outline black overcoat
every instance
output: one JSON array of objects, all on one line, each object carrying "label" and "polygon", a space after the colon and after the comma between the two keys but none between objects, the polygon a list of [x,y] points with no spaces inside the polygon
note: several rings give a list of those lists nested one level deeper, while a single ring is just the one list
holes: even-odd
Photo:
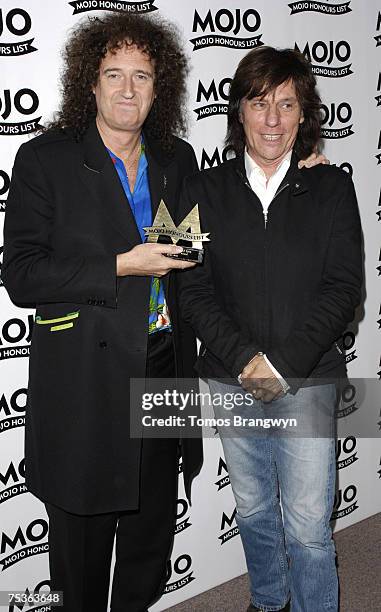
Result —
[{"label": "black overcoat", "polygon": [[[16,157],[6,212],[3,280],[12,300],[19,305],[36,306],[36,315],[43,320],[53,320],[78,311],[72,327],[51,331],[51,325],[34,325],[30,358],[28,400],[26,416],[26,482],[29,490],[42,499],[73,513],[88,514],[133,509],[138,507],[141,440],[129,438],[129,379],[145,376],[150,277],[116,277],[116,254],[125,252],[141,242],[134,217],[110,157],[93,122],[81,142],[76,142],[69,133],[47,132],[22,145]],[[153,214],[162,198],[174,216],[183,177],[197,170],[195,155],[190,145],[177,138],[172,154],[165,154],[159,144],[146,135],[145,140]],[[176,276],[165,277],[165,289],[174,329],[174,341],[178,376],[194,376],[195,340],[191,330],[179,320],[175,295]],[[200,440],[183,440],[182,445],[184,476],[188,497],[192,478],[200,468],[202,455]]]}]

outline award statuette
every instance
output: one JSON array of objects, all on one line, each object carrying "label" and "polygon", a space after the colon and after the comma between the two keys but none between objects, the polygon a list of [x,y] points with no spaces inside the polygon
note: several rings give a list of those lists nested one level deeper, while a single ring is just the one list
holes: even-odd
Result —
[{"label": "award statuette", "polygon": [[187,261],[199,263],[203,261],[204,250],[201,243],[211,240],[207,237],[209,233],[201,233],[198,205],[197,203],[178,226],[175,225],[167,208],[163,200],[161,200],[152,226],[144,228],[145,233],[148,238],[147,242],[151,243],[157,242],[160,236],[165,236],[175,244],[179,242],[191,243],[193,246],[184,246],[182,243],[183,252],[167,256]]}]

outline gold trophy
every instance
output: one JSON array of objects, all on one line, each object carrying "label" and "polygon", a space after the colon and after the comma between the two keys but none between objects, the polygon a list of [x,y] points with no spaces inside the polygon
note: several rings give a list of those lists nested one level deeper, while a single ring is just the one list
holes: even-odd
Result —
[{"label": "gold trophy", "polygon": [[202,263],[204,252],[202,245],[203,242],[210,241],[209,237],[209,232],[205,233],[201,233],[198,203],[193,208],[178,226],[175,225],[165,203],[161,200],[152,226],[143,228],[148,239],[149,243],[157,242],[160,236],[164,236],[170,238],[172,243],[176,244],[180,241],[183,242],[192,243],[192,246],[185,246],[181,244],[183,251],[178,254],[169,255],[167,256],[191,262]]}]

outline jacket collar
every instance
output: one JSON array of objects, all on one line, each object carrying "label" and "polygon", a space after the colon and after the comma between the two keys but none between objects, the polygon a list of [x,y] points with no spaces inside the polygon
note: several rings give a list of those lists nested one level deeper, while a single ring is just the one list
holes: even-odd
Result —
[{"label": "jacket collar", "polygon": [[[105,147],[94,120],[90,125],[85,134],[83,139],[84,151],[84,163],[89,169],[98,172],[102,171],[105,164],[108,159],[109,155]],[[174,157],[173,153],[165,152],[159,141],[155,140],[151,137],[143,130],[144,141],[145,145],[145,151],[147,156],[148,162],[153,161],[159,166],[164,168],[170,164]]]},{"label": "jacket collar", "polygon": [[167,153],[158,141],[151,138],[147,133],[143,131],[143,135],[145,144],[145,152],[148,164],[148,177],[151,197],[152,215],[154,219],[161,200],[164,200],[169,210],[174,203],[168,200],[168,190],[167,188],[169,179],[168,175],[170,174],[169,167],[174,158],[174,153]]},{"label": "jacket collar", "polygon": [[292,195],[298,196],[308,191],[308,187],[304,177],[303,171],[298,168],[298,163],[300,159],[293,150],[290,167],[288,171],[282,184],[286,184],[289,183],[290,185]]},{"label": "jacket collar", "polygon": [[[282,189],[285,185],[289,184],[291,189],[291,193],[296,196],[308,191],[308,187],[304,178],[302,170],[298,168],[299,158],[293,150],[290,166],[278,190]],[[246,173],[243,153],[235,158],[234,162],[235,162],[236,171],[242,180],[249,185],[249,182]]]},{"label": "jacket collar", "polygon": [[[140,235],[131,208],[128,203],[125,193],[112,163],[111,158],[102,140],[94,120],[90,125],[83,138],[83,176],[84,180],[93,193],[94,197],[100,201],[106,213],[116,229],[133,245],[141,242]],[[145,151],[148,162],[148,175],[152,207],[153,219],[161,199],[166,200],[166,192],[168,179],[166,168],[174,157],[164,152],[160,144],[144,133]]]},{"label": "jacket collar", "polygon": [[84,154],[84,164],[86,168],[95,172],[101,172],[103,169],[109,157],[109,155],[100,136],[99,132],[96,126],[95,119],[88,128],[83,138]]},{"label": "jacket collar", "polygon": [[159,141],[154,139],[144,130],[143,131],[144,140],[146,148],[145,148],[147,156],[148,161],[153,160],[157,164],[163,168],[165,168],[173,161],[174,157],[174,151],[170,152],[165,151]]}]

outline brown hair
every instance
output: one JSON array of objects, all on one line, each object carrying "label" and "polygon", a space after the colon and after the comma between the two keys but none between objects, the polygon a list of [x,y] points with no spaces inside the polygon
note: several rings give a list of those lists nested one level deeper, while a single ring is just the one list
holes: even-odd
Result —
[{"label": "brown hair", "polygon": [[321,122],[320,98],[316,88],[316,80],[312,72],[311,66],[299,52],[289,49],[280,50],[267,46],[261,46],[251,51],[240,61],[231,84],[229,99],[227,136],[225,141],[226,145],[231,146],[237,154],[241,154],[245,146],[245,134],[239,118],[241,100],[264,96],[283,83],[292,80],[298,100],[304,115],[304,122],[300,125],[294,147],[295,151],[299,157],[304,158],[317,149],[320,138]]},{"label": "brown hair", "polygon": [[77,141],[82,138],[91,121],[95,118],[97,111],[95,97],[91,90],[98,80],[100,63],[108,51],[113,52],[127,44],[135,45],[147,54],[155,63],[155,89],[156,97],[143,128],[162,144],[165,149],[170,150],[174,134],[183,135],[186,131],[186,77],[188,73],[188,63],[179,43],[180,38],[175,26],[164,20],[150,15],[133,14],[125,12],[107,13],[100,18],[91,18],[87,17],[74,28],[67,42],[63,53],[64,63],[62,78],[62,100],[60,109],[55,118],[45,129],[57,128],[72,131]]}]

